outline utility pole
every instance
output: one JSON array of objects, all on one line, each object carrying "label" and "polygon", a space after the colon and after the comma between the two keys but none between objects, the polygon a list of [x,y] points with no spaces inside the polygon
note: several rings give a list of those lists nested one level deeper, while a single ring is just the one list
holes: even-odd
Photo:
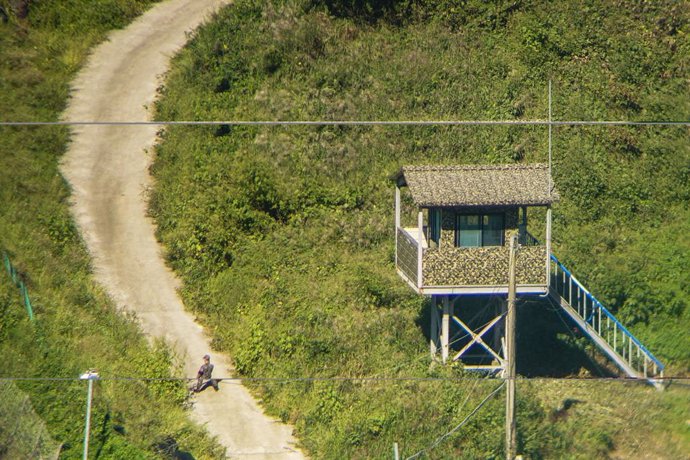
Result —
[{"label": "utility pole", "polygon": [[506,368],[504,378],[507,379],[506,392],[506,460],[514,460],[516,453],[516,434],[515,411],[515,386],[516,368],[515,361],[516,351],[515,336],[516,314],[516,291],[515,270],[517,246],[517,235],[510,236],[509,259],[509,271],[507,307],[506,326],[505,330],[506,342]]},{"label": "utility pole", "polygon": [[83,448],[83,460],[87,460],[88,456],[88,452],[90,431],[90,423],[91,407],[93,387],[93,381],[98,379],[99,377],[97,372],[90,370],[80,376],[80,379],[88,381],[87,406],[85,420],[84,445]]}]

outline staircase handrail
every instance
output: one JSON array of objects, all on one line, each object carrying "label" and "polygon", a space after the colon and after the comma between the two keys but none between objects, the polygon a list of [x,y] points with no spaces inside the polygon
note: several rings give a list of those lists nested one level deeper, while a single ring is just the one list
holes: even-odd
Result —
[{"label": "staircase handrail", "polygon": [[601,309],[608,318],[626,335],[633,341],[646,356],[658,366],[659,370],[663,370],[665,366],[619,321],[617,319],[604,305],[599,302],[569,270],[556,258],[554,254],[550,255],[552,261],[554,261],[563,272],[572,279],[577,286],[585,292],[586,296],[590,299],[597,308]]},{"label": "staircase handrail", "polygon": [[539,240],[526,230],[520,232],[519,236],[519,240],[520,244],[527,246],[539,246],[542,244]]}]

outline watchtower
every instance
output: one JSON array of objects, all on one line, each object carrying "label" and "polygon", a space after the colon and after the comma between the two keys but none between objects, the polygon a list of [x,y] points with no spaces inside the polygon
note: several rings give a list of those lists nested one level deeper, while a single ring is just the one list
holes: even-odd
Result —
[{"label": "watchtower", "polygon": [[[553,188],[548,165],[540,164],[517,165],[502,165],[404,166],[396,176],[395,211],[396,239],[396,267],[399,274],[417,293],[432,296],[430,339],[431,352],[434,356],[440,346],[443,362],[449,358],[451,337],[451,322],[458,325],[471,339],[451,359],[456,360],[470,358],[470,348],[480,349],[485,357],[466,367],[496,371],[504,369],[501,322],[505,308],[504,296],[508,293],[509,248],[506,243],[512,234],[517,234],[521,246],[516,262],[516,290],[518,294],[548,295],[551,276],[551,205],[559,196]],[[470,295],[498,295],[501,300],[496,317],[476,330],[453,313],[464,297]],[[532,208],[545,208],[546,212],[540,211],[544,219],[543,234],[537,239],[527,231],[528,211]],[[409,190],[406,202],[416,209],[416,220],[408,206],[403,216],[402,187]],[[493,328],[493,341],[485,337]]]}]

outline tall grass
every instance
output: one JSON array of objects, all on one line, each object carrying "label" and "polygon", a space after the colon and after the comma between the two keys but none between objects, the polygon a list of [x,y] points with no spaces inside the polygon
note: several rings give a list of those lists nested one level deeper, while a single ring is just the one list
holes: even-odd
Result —
[{"label": "tall grass", "polygon": [[[153,169],[157,182],[151,205],[170,264],[184,277],[184,300],[214,333],[214,346],[231,353],[240,374],[263,377],[468,377],[461,381],[299,382],[255,385],[269,409],[294,424],[306,448],[317,458],[384,458],[397,440],[409,454],[429,446],[487,394],[494,382],[479,382],[455,366],[430,366],[424,334],[428,306],[397,278],[393,264],[392,175],[405,163],[502,163],[546,161],[548,135],[543,127],[175,127],[164,132]],[[547,81],[554,80],[554,119],[686,119],[689,112],[685,79],[689,61],[688,8],[672,2],[654,4],[590,2],[582,9],[574,3],[453,1],[439,2],[259,2],[238,1],[197,34],[176,58],[157,108],[160,120],[318,120],[544,119],[547,115]],[[690,360],[687,274],[688,252],[688,132],[680,128],[556,128],[554,136],[554,175],[563,201],[555,208],[555,252],[662,357],[674,373],[687,373]],[[572,390],[541,390],[538,384],[521,394],[519,403],[520,451],[532,458],[604,458],[624,443],[624,421],[632,411],[625,398],[651,398],[654,408],[688,402],[688,393],[658,395],[643,388],[592,386],[610,401],[592,395],[593,410],[571,409],[568,424],[552,418],[545,396],[567,399]],[[526,310],[519,328],[545,327],[521,342],[524,373],[568,356],[568,374],[596,372],[581,352],[583,344],[542,307]],[[502,405],[492,400],[469,425],[428,454],[432,458],[496,458],[502,456]],[[678,414],[661,419],[638,414],[676,453],[690,451],[690,443],[680,433]],[[603,425],[592,421],[609,410],[618,420]]]},{"label": "tall grass", "polygon": [[[88,368],[97,368],[104,379],[95,385],[91,451],[103,458],[151,458],[171,456],[176,452],[193,452],[196,458],[219,458],[222,452],[201,430],[188,422],[182,407],[187,392],[183,383],[128,381],[111,380],[116,377],[146,377],[159,378],[177,375],[175,358],[163,343],[149,344],[139,331],[133,318],[119,314],[103,292],[92,280],[90,260],[70,216],[68,206],[69,188],[58,172],[58,163],[68,141],[68,130],[62,127],[0,128],[0,249],[8,252],[26,282],[36,315],[35,323],[28,319],[17,290],[4,270],[0,274],[0,355],[4,358],[0,378],[75,379]],[[0,27],[0,118],[7,121],[55,121],[67,103],[69,82],[83,63],[91,46],[102,40],[110,29],[124,26],[154,2],[143,0],[117,0],[109,1],[71,0],[59,2],[30,2],[28,17],[20,19],[10,14]],[[86,391],[84,382],[77,380],[19,380],[16,385],[28,395],[36,412],[45,422],[52,438],[63,446],[61,458],[76,458],[81,455]],[[9,2],[0,3],[5,12],[10,12]],[[0,429],[10,428],[15,425],[5,425],[0,419]]]}]

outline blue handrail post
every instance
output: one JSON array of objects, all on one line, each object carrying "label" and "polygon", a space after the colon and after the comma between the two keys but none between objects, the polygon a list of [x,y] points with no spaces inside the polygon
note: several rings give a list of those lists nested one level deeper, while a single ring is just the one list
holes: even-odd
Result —
[{"label": "blue handrail post", "polygon": [[[624,347],[627,338],[627,360],[629,365],[633,366],[632,347],[633,343],[644,355],[643,370],[645,378],[648,370],[647,359],[654,364],[655,374],[663,375],[664,366],[621,322],[600,302],[595,298],[553,254],[549,256],[555,264],[555,291],[560,296],[573,308],[577,309],[577,314],[596,332],[601,336],[601,312],[607,319],[607,336],[610,329],[609,322],[613,324],[613,345],[608,337],[601,337],[618,353],[618,347],[617,332],[620,331]],[[573,305],[572,290],[575,285],[577,292],[577,305]],[[594,321],[597,312],[599,316],[599,327],[595,328]],[[591,303],[591,312],[587,313],[587,298]],[[621,350],[621,356],[626,360],[626,349]],[[563,273],[562,280],[559,279],[559,270]],[[582,303],[583,309],[581,313],[579,307]],[[585,295],[580,296],[580,290]]]},{"label": "blue handrail post", "polygon": [[28,290],[26,286],[21,277],[18,273],[16,269],[12,264],[7,253],[3,250],[3,261],[6,268],[13,282],[17,288],[19,288],[21,297],[27,311],[30,320],[34,322],[34,315],[32,305],[29,297]]},{"label": "blue handrail post", "polygon": [[22,294],[26,309],[30,320],[32,321],[34,320],[34,316],[31,302],[28,294],[28,290],[23,282],[22,281],[21,286]]},{"label": "blue handrail post", "polygon": [[6,252],[3,252],[3,258],[4,264],[9,274],[11,275],[12,271],[11,270],[11,264],[8,256]]}]

